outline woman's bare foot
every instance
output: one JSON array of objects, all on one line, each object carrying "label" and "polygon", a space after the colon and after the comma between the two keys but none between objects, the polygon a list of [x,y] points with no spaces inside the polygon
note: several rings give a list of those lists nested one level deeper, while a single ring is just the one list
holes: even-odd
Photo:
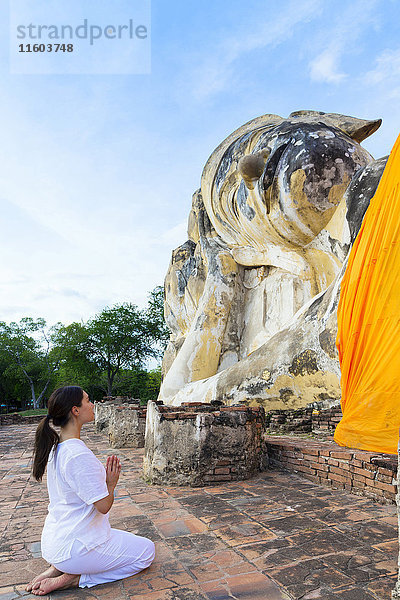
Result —
[{"label": "woman's bare foot", "polygon": [[31,591],[31,593],[35,595],[42,596],[50,593],[56,590],[61,590],[76,587],[78,587],[80,575],[76,575],[64,573],[59,576],[50,578],[44,579],[34,585]]},{"label": "woman's bare foot", "polygon": [[39,575],[34,578],[26,587],[25,590],[29,592],[30,592],[35,584],[39,583],[44,579],[49,578],[53,578],[62,575],[62,572],[57,569],[52,565],[51,566]]}]

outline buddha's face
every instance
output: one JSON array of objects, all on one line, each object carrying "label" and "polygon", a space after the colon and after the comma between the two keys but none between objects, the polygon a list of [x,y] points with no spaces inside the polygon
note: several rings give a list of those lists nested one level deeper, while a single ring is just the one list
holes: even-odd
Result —
[{"label": "buddha's face", "polygon": [[309,243],[325,227],[332,217],[350,181],[356,172],[371,160],[370,155],[358,144],[339,130],[322,124],[302,124],[295,127],[284,123],[261,143],[267,142],[269,154],[262,174],[258,181],[258,189],[267,206],[268,219],[279,236],[292,243],[301,245]]},{"label": "buddha's face", "polygon": [[202,196],[209,218],[220,237],[232,248],[248,246],[261,250],[267,249],[272,243],[302,247],[310,243],[328,224],[344,197],[345,192],[355,173],[373,160],[371,156],[355,139],[362,140],[378,128],[380,121],[367,122],[339,115],[307,114],[299,115],[284,120],[279,117],[267,115],[250,122],[226,139],[212,154],[205,167],[202,178]]}]

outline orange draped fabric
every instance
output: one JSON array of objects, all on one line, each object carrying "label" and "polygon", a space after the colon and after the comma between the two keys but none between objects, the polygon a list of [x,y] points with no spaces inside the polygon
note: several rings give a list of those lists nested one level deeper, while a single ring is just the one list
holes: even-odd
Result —
[{"label": "orange draped fabric", "polygon": [[400,186],[400,135],[393,148],[376,192],[367,210],[360,230],[350,253],[348,265],[342,282],[338,310],[338,327],[337,344],[341,368],[342,405],[343,417],[335,431],[335,441],[340,445],[372,451],[396,454],[399,436],[400,416]]}]

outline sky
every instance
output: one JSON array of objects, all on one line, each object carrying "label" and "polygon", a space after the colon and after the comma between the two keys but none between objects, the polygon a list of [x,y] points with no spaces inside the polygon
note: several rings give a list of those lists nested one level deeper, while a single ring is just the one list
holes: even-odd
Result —
[{"label": "sky", "polygon": [[[150,290],[163,283],[173,249],[185,242],[192,194],[199,187],[202,169],[210,153],[229,133],[250,119],[268,112],[286,116],[294,110],[307,109],[335,112],[367,119],[383,118],[382,128],[362,144],[377,158],[389,153],[400,130],[400,3],[396,0],[279,0],[216,0],[200,2],[192,0],[151,1],[151,67],[148,74],[14,74],[11,68],[9,5],[0,2],[0,108],[2,152],[0,167],[0,319],[8,322],[25,316],[44,317],[49,323],[87,320],[107,306],[130,301],[144,308]],[[80,0],[80,6],[87,4],[88,16],[95,20],[105,0]],[[130,1],[118,0],[129,13]]]}]

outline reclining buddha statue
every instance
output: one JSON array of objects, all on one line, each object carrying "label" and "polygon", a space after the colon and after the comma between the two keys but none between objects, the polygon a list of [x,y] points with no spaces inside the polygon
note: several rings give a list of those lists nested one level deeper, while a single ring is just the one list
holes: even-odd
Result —
[{"label": "reclining buddha statue", "polygon": [[315,403],[330,406],[340,400],[340,370],[335,341],[337,329],[336,315],[341,281],[350,249],[385,166],[386,159],[375,160],[359,143],[377,130],[381,122],[313,111],[298,111],[285,118],[270,114],[253,119],[228,136],[211,155],[203,170],[200,189],[194,193],[188,224],[188,241],[174,251],[165,282],[165,317],[172,334],[163,359],[163,379],[159,399],[170,405],[200,401],[204,402],[221,401],[226,404],[262,405],[268,409],[304,407]]}]

